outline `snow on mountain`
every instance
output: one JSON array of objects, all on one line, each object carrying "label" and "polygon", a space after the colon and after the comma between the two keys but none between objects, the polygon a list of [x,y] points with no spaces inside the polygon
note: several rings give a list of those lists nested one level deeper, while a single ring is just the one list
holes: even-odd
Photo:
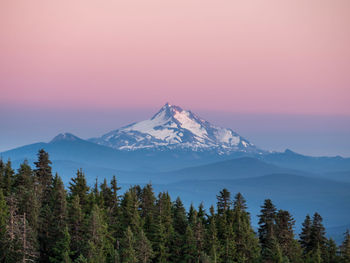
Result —
[{"label": "snow on mountain", "polygon": [[215,126],[197,116],[190,111],[183,110],[182,108],[167,103],[150,119],[132,124],[110,132],[98,138],[92,138],[90,141],[117,149],[124,150],[132,150],[150,148],[183,149],[189,149],[197,151],[204,150],[210,150],[215,149],[222,153],[227,153],[235,151],[250,152],[260,152],[255,146],[232,130]]},{"label": "snow on mountain", "polygon": [[76,141],[81,140],[80,138],[70,133],[60,133],[51,140],[50,143],[53,143],[61,141]]}]

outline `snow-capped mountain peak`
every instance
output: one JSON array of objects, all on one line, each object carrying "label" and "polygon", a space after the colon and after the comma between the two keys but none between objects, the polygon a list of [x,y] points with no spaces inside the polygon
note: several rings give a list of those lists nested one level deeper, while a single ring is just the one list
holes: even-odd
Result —
[{"label": "snow-capped mountain peak", "polygon": [[51,140],[50,143],[53,143],[61,141],[74,141],[81,140],[80,138],[70,133],[60,133]]},{"label": "snow-capped mountain peak", "polygon": [[206,150],[217,149],[223,152],[241,151],[248,152],[257,151],[256,147],[230,129],[221,128],[213,125],[194,114],[190,111],[184,110],[180,107],[166,103],[152,118],[126,126],[108,133],[99,138],[94,138],[90,141],[103,145],[118,149],[131,150],[150,148],[184,149],[199,150]]}]

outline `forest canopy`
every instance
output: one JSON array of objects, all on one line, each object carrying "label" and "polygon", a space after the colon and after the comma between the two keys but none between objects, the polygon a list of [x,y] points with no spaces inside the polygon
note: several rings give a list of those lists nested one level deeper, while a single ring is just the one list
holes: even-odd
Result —
[{"label": "forest canopy", "polygon": [[96,182],[92,188],[88,185],[83,170],[79,169],[66,188],[58,174],[52,175],[51,163],[48,152],[40,149],[34,170],[25,160],[15,172],[11,166],[11,161],[0,160],[0,262],[53,262],[95,263],[106,262],[142,263],[153,262],[182,262],[186,263],[205,262],[217,263],[222,262],[282,262],[326,262],[331,263],[350,262],[350,231],[345,232],[343,243],[339,246],[331,239],[326,238],[326,232],[320,214],[306,215],[300,235],[294,233],[295,220],[287,210],[277,209],[271,199],[263,200],[259,217],[259,226],[256,233],[253,229],[245,200],[241,193],[232,194],[225,188],[217,194],[217,204],[206,210],[202,204],[197,207],[191,206],[187,211],[179,196],[173,201],[166,191],[155,195],[151,183],[144,186],[136,185],[121,193],[115,175],[109,183],[106,179],[101,183]]}]

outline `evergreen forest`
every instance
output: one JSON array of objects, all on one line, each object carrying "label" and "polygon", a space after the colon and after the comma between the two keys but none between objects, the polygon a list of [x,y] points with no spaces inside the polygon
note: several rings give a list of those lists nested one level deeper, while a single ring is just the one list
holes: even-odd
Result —
[{"label": "evergreen forest", "polygon": [[231,193],[226,189],[212,195],[217,195],[217,204],[206,209],[202,204],[197,207],[191,206],[187,210],[179,197],[172,199],[167,192],[154,193],[151,183],[143,186],[136,185],[122,192],[114,175],[111,181],[97,181],[92,188],[88,185],[84,172],[80,169],[66,187],[58,174],[52,174],[51,162],[47,152],[40,150],[33,170],[26,160],[16,172],[12,167],[11,162],[0,160],[0,263],[33,262],[70,263],[146,263],[150,262],[159,263],[230,263],[256,262],[267,263],[338,263],[350,263],[350,231],[345,232],[343,243],[338,246],[331,238],[327,238],[321,215],[317,213],[305,216],[301,233],[295,233],[295,222],[292,215],[287,211],[276,207],[270,199],[262,200],[258,228],[254,231],[245,200],[241,193]]}]

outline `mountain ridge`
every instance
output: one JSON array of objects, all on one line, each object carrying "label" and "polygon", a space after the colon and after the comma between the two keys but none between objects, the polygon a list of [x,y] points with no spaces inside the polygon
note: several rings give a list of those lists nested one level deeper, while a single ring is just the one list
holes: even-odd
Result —
[{"label": "mountain ridge", "polygon": [[233,152],[242,152],[259,153],[264,152],[231,129],[223,128],[214,125],[206,121],[195,114],[188,110],[184,110],[180,107],[166,103],[160,110],[149,119],[131,124],[112,131],[96,138],[88,139],[92,142],[121,150],[131,150],[155,148],[160,149],[164,148],[171,149],[190,149],[196,151],[215,150],[222,154]]}]

